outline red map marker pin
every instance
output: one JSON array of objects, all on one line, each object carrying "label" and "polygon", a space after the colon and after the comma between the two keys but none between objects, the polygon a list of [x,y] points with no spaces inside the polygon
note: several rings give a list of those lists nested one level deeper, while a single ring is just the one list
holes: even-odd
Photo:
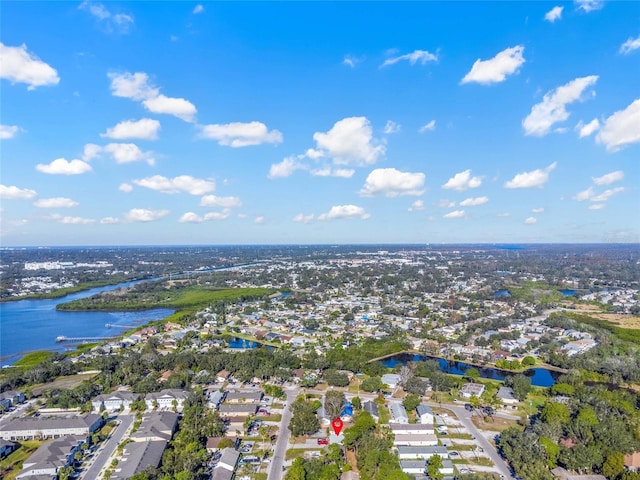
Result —
[{"label": "red map marker pin", "polygon": [[331,424],[333,429],[336,436],[339,436],[342,429],[344,425],[343,421],[339,418],[334,418]]}]

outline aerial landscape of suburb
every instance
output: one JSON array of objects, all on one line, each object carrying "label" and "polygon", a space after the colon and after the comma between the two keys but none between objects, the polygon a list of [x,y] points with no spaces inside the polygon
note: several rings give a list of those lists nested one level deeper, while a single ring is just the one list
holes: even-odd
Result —
[{"label": "aerial landscape of suburb", "polygon": [[640,480],[640,2],[607,0],[515,1],[32,1],[0,1],[0,480]]}]

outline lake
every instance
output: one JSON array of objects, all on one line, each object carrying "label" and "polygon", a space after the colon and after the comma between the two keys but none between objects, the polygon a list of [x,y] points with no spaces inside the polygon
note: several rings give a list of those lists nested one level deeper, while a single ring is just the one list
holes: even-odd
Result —
[{"label": "lake", "polygon": [[[479,372],[481,378],[503,381],[509,376],[515,375],[516,373],[489,367],[480,367],[459,361],[448,361],[441,358],[418,354],[402,353],[393,356],[381,361],[384,366],[392,369],[398,365],[405,365],[409,362],[417,362],[429,360],[434,360],[438,362],[441,371],[448,374],[463,375],[469,368],[476,368]],[[549,387],[555,384],[556,380],[562,373],[542,368],[532,368],[522,373],[530,378],[532,386]]]}]

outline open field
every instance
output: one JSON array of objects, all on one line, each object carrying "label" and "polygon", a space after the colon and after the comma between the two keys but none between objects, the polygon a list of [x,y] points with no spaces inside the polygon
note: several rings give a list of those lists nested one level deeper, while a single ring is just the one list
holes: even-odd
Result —
[{"label": "open field", "polygon": [[79,374],[59,377],[52,382],[44,384],[37,384],[32,387],[32,391],[34,395],[39,395],[46,390],[59,389],[72,389],[84,381],[93,379],[98,374],[94,373],[88,373],[86,374]]}]

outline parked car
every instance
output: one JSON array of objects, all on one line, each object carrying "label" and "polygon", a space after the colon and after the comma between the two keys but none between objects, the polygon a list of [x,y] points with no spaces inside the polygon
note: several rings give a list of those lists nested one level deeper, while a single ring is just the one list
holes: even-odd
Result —
[{"label": "parked car", "polygon": [[473,408],[471,404],[466,402],[464,406],[466,410],[471,412],[472,410],[473,412]]},{"label": "parked car", "polygon": [[324,438],[320,438],[317,440],[317,444],[320,445],[328,445],[329,442],[328,439]]}]

